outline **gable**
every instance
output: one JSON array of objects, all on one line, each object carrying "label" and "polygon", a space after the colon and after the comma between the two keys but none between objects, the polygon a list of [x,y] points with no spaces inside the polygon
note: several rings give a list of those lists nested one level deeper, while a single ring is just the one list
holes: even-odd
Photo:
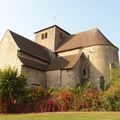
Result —
[{"label": "gable", "polygon": [[47,62],[51,61],[50,60],[49,54],[49,50],[46,48],[28,39],[24,37],[13,32],[9,30],[9,31],[15,42],[21,51],[22,51],[30,55],[39,59],[41,59]]},{"label": "gable", "polygon": [[18,48],[15,42],[11,36],[9,32],[10,31],[6,31],[6,32],[3,37],[3,38],[0,42],[0,53],[1,51],[0,58],[0,68],[8,67],[9,66],[14,67],[20,70],[21,68],[21,63],[18,58],[17,55]]},{"label": "gable", "polygon": [[[19,49],[17,45],[11,35],[9,31],[10,30],[7,30],[4,35],[2,39],[1,41],[0,39],[0,47],[2,47],[1,43],[2,44],[6,44],[6,46],[11,46],[12,48],[12,46],[17,49]],[[4,47],[5,47],[5,46],[4,45]]]}]

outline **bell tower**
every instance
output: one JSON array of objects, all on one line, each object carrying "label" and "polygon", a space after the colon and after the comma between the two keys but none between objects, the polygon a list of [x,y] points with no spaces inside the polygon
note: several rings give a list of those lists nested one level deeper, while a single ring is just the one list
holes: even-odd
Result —
[{"label": "bell tower", "polygon": [[35,42],[47,48],[53,52],[59,47],[60,43],[66,39],[70,36],[70,33],[67,32],[61,28],[56,25],[51,26],[49,27],[36,32],[35,33]]}]

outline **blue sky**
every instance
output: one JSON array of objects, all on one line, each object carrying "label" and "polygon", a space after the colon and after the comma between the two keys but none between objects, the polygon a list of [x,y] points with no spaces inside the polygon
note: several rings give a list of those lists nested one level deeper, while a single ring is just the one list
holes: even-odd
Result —
[{"label": "blue sky", "polygon": [[120,0],[0,0],[0,38],[1,40],[7,28],[8,29],[10,29],[24,36],[33,40],[34,40],[34,32],[46,27],[56,24],[72,34],[94,28],[99,28],[106,37],[118,47],[120,48]]}]

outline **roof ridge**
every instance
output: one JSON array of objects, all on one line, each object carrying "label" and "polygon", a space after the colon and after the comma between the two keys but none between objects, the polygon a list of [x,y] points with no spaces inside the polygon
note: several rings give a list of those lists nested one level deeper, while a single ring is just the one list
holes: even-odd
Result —
[{"label": "roof ridge", "polygon": [[49,50],[45,47],[36,43],[33,41],[32,41],[29,39],[25,37],[14,32],[10,30],[9,31],[10,33],[17,45],[20,49],[20,50],[25,52],[30,55],[34,56],[45,61],[49,62],[50,61]]},{"label": "roof ridge", "polygon": [[98,27],[90,29],[89,30],[81,31],[75,34],[72,35],[76,35],[81,33],[90,32],[94,32],[92,31],[96,32],[100,32],[100,30]]},{"label": "roof ridge", "polygon": [[47,27],[33,33],[35,34],[42,31],[52,28],[52,27],[56,27],[60,29],[66,33],[70,35],[71,35],[71,34],[57,25],[56,24],[48,27]]},{"label": "roof ridge", "polygon": [[[11,34],[12,31],[12,33],[17,35],[26,39],[34,44],[36,44],[40,46],[42,46],[42,45],[39,44],[26,37],[24,37],[24,36],[17,33],[8,29],[8,30]],[[43,46],[45,48],[47,47],[45,47]]]},{"label": "roof ridge", "polygon": [[41,46],[46,49],[49,50],[47,48],[42,45],[39,44],[35,42],[30,39],[28,39],[28,38],[21,35],[8,29],[8,31],[12,32],[12,33],[17,35],[26,39],[30,42],[39,46]]},{"label": "roof ridge", "polygon": [[56,50],[55,52],[60,52],[64,51],[71,50],[79,48],[83,47],[82,48],[98,45],[107,45],[112,46],[118,48],[114,45],[113,44],[113,43],[108,40],[106,36],[105,38],[105,35],[97,28],[93,28],[95,29],[92,29],[85,31],[77,33],[71,38]]},{"label": "roof ridge", "polygon": [[29,39],[27,40],[34,42],[26,37],[24,37],[24,36],[17,33],[9,29],[7,29],[9,32],[20,36],[26,39]]}]

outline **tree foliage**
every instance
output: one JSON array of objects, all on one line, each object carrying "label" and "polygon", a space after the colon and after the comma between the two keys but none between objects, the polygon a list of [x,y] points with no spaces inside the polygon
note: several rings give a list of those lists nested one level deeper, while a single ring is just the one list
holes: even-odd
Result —
[{"label": "tree foliage", "polygon": [[5,108],[5,104],[7,108],[10,104],[15,104],[18,99],[22,99],[25,93],[26,89],[26,84],[27,86],[26,79],[23,74],[19,74],[17,69],[13,69],[9,67],[7,68],[6,68],[2,70],[0,70],[0,96],[2,103],[3,106],[1,106]]}]

